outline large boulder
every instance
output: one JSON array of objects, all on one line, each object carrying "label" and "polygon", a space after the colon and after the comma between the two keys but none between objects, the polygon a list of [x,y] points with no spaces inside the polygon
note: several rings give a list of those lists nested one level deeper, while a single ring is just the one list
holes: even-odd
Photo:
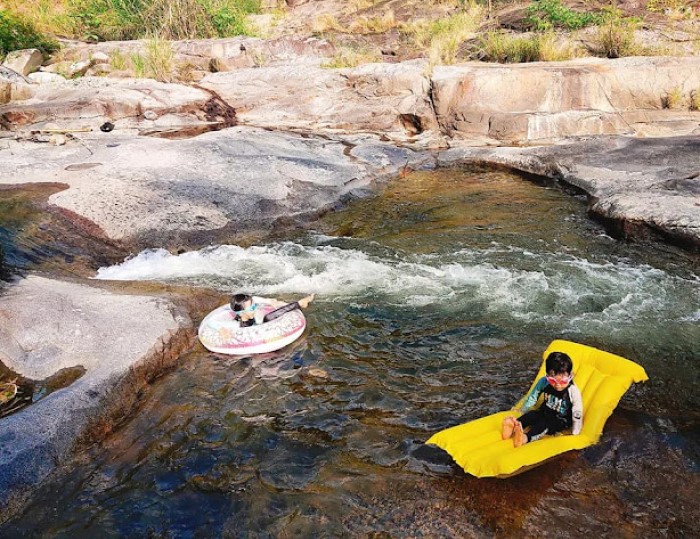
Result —
[{"label": "large boulder", "polygon": [[368,64],[353,68],[336,70],[307,65],[290,65],[238,70],[234,72],[210,74],[201,81],[201,86],[213,91],[237,110],[239,121],[253,125],[286,129],[304,129],[318,131],[377,132],[393,138],[404,139],[438,128],[429,97],[430,82],[426,64],[421,62],[408,62],[400,64]]},{"label": "large boulder", "polygon": [[700,88],[700,57],[672,58],[655,57],[651,58],[627,58],[614,61],[590,58],[565,62],[509,65],[474,63],[434,68],[432,76],[433,97],[438,121],[449,136],[461,139],[479,139],[520,144],[552,142],[568,137],[608,134],[635,134],[643,136],[661,136],[700,133],[700,112],[689,110],[690,96]]}]

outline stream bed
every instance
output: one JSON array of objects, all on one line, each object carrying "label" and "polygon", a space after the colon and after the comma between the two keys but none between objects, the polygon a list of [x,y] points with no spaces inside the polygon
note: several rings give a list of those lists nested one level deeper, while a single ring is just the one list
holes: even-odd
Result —
[{"label": "stream bed", "polygon": [[[501,170],[474,168],[416,172],[390,183],[382,194],[326,216],[309,230],[250,248],[224,244],[177,255],[155,249],[97,271],[96,279],[165,281],[196,288],[247,292],[290,300],[312,292],[317,298],[306,311],[308,326],[303,338],[277,353],[241,358],[214,355],[197,344],[178,369],[156,381],[135,414],[105,441],[80,453],[42,485],[22,515],[0,527],[1,536],[62,537],[572,537],[576,536],[673,537],[694,535],[700,515],[700,347],[700,282],[694,257],[669,247],[632,245],[615,241],[585,215],[585,200]],[[511,407],[529,386],[549,342],[562,337],[619,354],[644,365],[651,381],[631,388],[609,420],[599,445],[565,455],[510,479],[477,479],[463,473],[442,451],[423,444],[435,431]]]}]

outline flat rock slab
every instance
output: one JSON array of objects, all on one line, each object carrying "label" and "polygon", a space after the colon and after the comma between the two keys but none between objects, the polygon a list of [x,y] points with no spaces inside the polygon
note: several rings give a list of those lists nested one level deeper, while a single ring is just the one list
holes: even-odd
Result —
[{"label": "flat rock slab", "polygon": [[[441,153],[439,161],[441,166],[450,166],[466,161],[484,161],[502,164],[527,172],[564,181],[583,190],[591,196],[591,211],[597,215],[620,224],[619,231],[623,236],[628,231],[639,234],[639,224],[669,239],[697,251],[700,247],[700,137],[674,137],[658,139],[643,139],[616,137],[603,137],[595,139],[556,146],[525,148],[495,148],[491,149],[457,148]],[[629,230],[629,225],[637,231]]]},{"label": "flat rock slab", "polygon": [[180,328],[191,325],[189,318],[178,312],[169,301],[153,297],[115,294],[96,287],[32,276],[8,286],[0,298],[0,357],[6,365],[23,376],[35,379],[44,379],[61,369],[81,365],[87,372],[71,385],[0,421],[0,512],[13,496],[20,495],[38,483],[68,455],[76,440],[83,432],[92,418],[101,411],[110,392],[134,367],[154,353],[154,347],[160,342],[160,349]]},{"label": "flat rock slab", "polygon": [[118,128],[150,127],[155,123],[148,117],[156,119],[162,116],[180,117],[180,123],[193,119],[204,120],[207,116],[206,106],[213,96],[204,90],[184,85],[164,83],[148,79],[109,79],[97,77],[82,78],[32,86],[33,95],[31,99],[17,100],[0,107],[0,126],[15,130],[30,126],[34,130],[48,123],[56,124],[59,128],[77,128],[88,127],[96,130],[107,120],[115,122]]},{"label": "flat rock slab", "polygon": [[415,166],[425,155],[405,149],[401,149],[369,137],[341,140],[314,138],[250,128],[231,128],[183,140],[175,140],[97,133],[84,136],[81,143],[72,142],[61,147],[9,141],[10,151],[0,150],[4,165],[0,173],[0,184],[18,184],[32,182],[57,182],[66,184],[69,188],[52,196],[48,202],[76,213],[98,225],[107,237],[146,246],[162,246],[170,240],[179,241],[189,234],[218,230],[229,226],[234,233],[256,227],[268,229],[275,219],[319,210],[334,203],[347,192],[365,187],[380,176],[396,174],[404,165]]}]

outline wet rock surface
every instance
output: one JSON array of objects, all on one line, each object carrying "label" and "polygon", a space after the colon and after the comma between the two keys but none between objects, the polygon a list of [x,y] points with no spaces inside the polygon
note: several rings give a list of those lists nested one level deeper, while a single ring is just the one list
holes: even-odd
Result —
[{"label": "wet rock surface", "polygon": [[21,499],[62,461],[90,425],[98,420],[107,406],[105,400],[115,395],[115,388],[126,381],[137,386],[131,375],[140,363],[151,361],[157,356],[161,357],[177,333],[192,324],[187,316],[167,300],[154,297],[114,294],[96,287],[34,276],[9,284],[0,299],[0,357],[5,365],[23,376],[38,379],[46,378],[63,369],[82,366],[87,372],[65,390],[54,393],[18,414],[4,418],[0,424],[0,511],[6,510]]},{"label": "wet rock surface", "polygon": [[563,181],[586,192],[590,198],[590,211],[608,223],[610,229],[619,236],[631,239],[672,241],[696,253],[700,247],[700,140],[696,137],[679,137],[646,139],[606,137],[563,145],[523,149],[504,148],[492,149],[452,149],[440,155],[440,164],[446,166],[465,160],[482,160],[507,165],[523,171]]}]

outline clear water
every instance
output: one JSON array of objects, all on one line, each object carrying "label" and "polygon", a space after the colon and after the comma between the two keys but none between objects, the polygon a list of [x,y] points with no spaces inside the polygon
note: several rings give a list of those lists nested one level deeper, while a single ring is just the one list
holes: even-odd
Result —
[{"label": "clear water", "polygon": [[[42,488],[24,513],[0,531],[50,537],[226,537],[347,536],[402,537],[649,535],[691,535],[700,514],[698,497],[700,290],[696,259],[670,249],[642,248],[616,242],[586,218],[583,201],[501,171],[473,169],[412,174],[391,184],[383,195],[324,218],[313,231],[254,247],[219,246],[177,255],[153,250],[99,271],[96,278],[137,280],[154,279],[229,292],[236,289],[290,300],[314,291],[318,299],[307,309],[308,329],[302,339],[278,353],[240,359],[209,354],[198,345],[180,369],[156,382],[137,414],[107,441],[81,454]],[[569,454],[509,480],[481,480],[465,475],[438,451],[421,443],[437,430],[510,407],[527,389],[548,343],[558,337],[599,347],[642,363],[652,380],[630,390],[610,420],[599,445]]]}]

